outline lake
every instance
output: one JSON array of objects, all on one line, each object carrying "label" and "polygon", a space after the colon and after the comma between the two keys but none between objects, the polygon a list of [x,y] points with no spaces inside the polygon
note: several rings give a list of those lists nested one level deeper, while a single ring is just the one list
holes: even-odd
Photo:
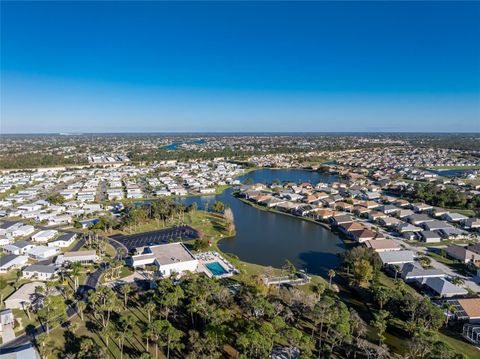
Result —
[{"label": "lake", "polygon": [[439,176],[450,177],[463,177],[471,173],[475,173],[479,170],[465,169],[439,169],[437,170],[427,170],[429,171],[438,174]]},{"label": "lake", "polygon": [[[205,202],[211,207],[216,200],[221,201],[232,209],[234,216],[236,228],[236,234],[234,238],[224,239],[219,242],[219,247],[223,252],[235,254],[243,261],[267,266],[282,267],[287,258],[299,268],[313,274],[325,275],[329,269],[337,267],[340,263],[337,255],[345,251],[344,243],[338,236],[320,225],[285,215],[259,210],[237,199],[232,194],[233,190],[231,188],[216,196],[189,197],[178,200],[184,204],[189,205],[196,201],[199,208],[205,208]],[[322,174],[317,172],[304,170],[275,170],[264,169],[254,171],[239,177],[240,181],[250,177],[255,182],[270,183],[274,180],[297,182],[310,182],[315,184],[319,182],[329,183],[337,180],[337,176]]]},{"label": "lake", "polygon": [[178,147],[183,144],[203,144],[206,142],[203,140],[191,140],[193,141],[179,142],[175,142],[165,146],[162,147],[167,150],[172,150],[174,151],[178,150]]}]

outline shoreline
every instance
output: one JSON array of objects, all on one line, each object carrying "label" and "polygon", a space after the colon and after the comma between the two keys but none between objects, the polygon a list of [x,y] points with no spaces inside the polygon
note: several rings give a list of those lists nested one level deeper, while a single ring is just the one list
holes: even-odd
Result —
[{"label": "shoreline", "polygon": [[[339,237],[346,246],[350,247],[355,244],[357,244],[357,242],[351,240],[345,237],[339,232],[334,230],[331,225],[321,222],[316,221],[316,220],[305,217],[298,216],[288,213],[283,212],[273,209],[269,209],[265,207],[256,204],[245,199],[239,197],[232,194],[233,197],[250,206],[256,209],[261,210],[267,212],[283,215],[302,220],[319,225],[326,229],[327,229]],[[350,248],[346,248],[347,251]]]}]

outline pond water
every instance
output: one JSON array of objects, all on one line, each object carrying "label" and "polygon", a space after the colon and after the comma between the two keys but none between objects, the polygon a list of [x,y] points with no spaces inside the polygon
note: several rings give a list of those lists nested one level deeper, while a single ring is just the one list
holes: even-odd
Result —
[{"label": "pond water", "polygon": [[441,169],[437,170],[428,170],[431,172],[438,174],[439,176],[450,177],[462,177],[468,174],[473,173],[477,173],[478,170],[466,169]]},{"label": "pond water", "polygon": [[179,142],[175,142],[165,146],[163,146],[164,149],[169,150],[178,150],[178,147],[183,144],[203,144],[206,142],[203,140],[191,140],[193,141]]},{"label": "pond water", "polygon": [[[282,267],[287,258],[300,269],[304,269],[309,273],[325,275],[329,269],[337,267],[340,262],[337,254],[345,251],[344,243],[338,236],[320,225],[289,216],[260,210],[253,207],[237,199],[232,195],[233,189],[229,188],[218,196],[209,196],[189,197],[178,200],[184,204],[189,205],[196,201],[199,208],[205,208],[206,202],[210,208],[216,200],[221,201],[232,209],[236,227],[236,236],[232,238],[221,240],[218,245],[223,252],[235,254],[243,261],[257,264],[276,267]],[[297,182],[309,182],[313,183],[322,182],[328,183],[337,180],[337,176],[327,175],[312,171],[300,170],[266,170],[262,169],[245,174],[238,179],[243,180],[250,177],[255,182],[269,183],[275,180]]]}]

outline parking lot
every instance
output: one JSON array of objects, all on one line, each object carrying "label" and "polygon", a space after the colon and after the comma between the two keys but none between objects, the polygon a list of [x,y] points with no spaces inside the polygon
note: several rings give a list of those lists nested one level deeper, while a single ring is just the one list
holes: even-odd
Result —
[{"label": "parking lot", "polygon": [[179,226],[160,230],[129,235],[117,235],[110,237],[125,245],[129,251],[131,251],[138,247],[162,244],[168,243],[172,241],[180,239],[185,240],[194,239],[198,238],[198,232],[189,226]]}]

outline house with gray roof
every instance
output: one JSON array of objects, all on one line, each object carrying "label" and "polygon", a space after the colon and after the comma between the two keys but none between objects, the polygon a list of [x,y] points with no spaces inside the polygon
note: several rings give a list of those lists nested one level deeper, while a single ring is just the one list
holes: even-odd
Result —
[{"label": "house with gray roof", "polygon": [[406,216],[407,221],[415,225],[419,225],[423,223],[433,221],[434,219],[429,216],[428,215],[423,213],[418,213],[420,214],[414,214],[407,217]]},{"label": "house with gray roof", "polygon": [[428,278],[425,280],[422,279],[418,281],[430,292],[434,295],[444,298],[448,298],[458,296],[460,296],[468,294],[468,291],[450,282],[444,278],[436,277],[432,278]]},{"label": "house with gray roof", "polygon": [[426,230],[432,231],[437,230],[449,228],[452,228],[452,226],[447,223],[443,221],[437,220],[432,220],[434,221],[425,222],[420,225]]},{"label": "house with gray roof", "polygon": [[29,250],[35,247],[35,246],[32,242],[23,240],[21,240],[14,242],[14,243],[3,246],[3,251],[6,253],[20,255],[20,254],[24,254]]},{"label": "house with gray roof", "polygon": [[422,279],[425,280],[428,278],[437,278],[435,277],[444,278],[446,273],[438,269],[424,269],[419,265],[415,263],[407,263],[402,266],[400,273],[401,277],[407,282],[410,282],[414,280],[421,281]]},{"label": "house with gray roof", "polygon": [[469,218],[465,216],[458,213],[450,212],[448,212],[442,216],[442,218],[450,222],[460,222],[464,221],[468,219]]},{"label": "house with gray roof", "polygon": [[459,228],[453,227],[448,227],[450,228],[445,228],[438,230],[439,234],[443,237],[441,238],[450,239],[457,239],[468,238],[470,234],[467,232]]},{"label": "house with gray roof", "polygon": [[419,232],[419,237],[420,241],[422,241],[426,243],[437,243],[441,241],[441,235],[436,231],[423,231]]},{"label": "house with gray roof", "polygon": [[22,277],[28,279],[33,278],[41,280],[49,280],[53,278],[57,275],[59,268],[55,266],[49,265],[34,264],[26,267],[22,270]]},{"label": "house with gray roof", "polygon": [[21,268],[26,265],[28,261],[28,257],[23,255],[17,255],[12,254],[8,255],[5,255],[0,257],[0,273],[5,273],[11,270]]},{"label": "house with gray roof", "polygon": [[409,250],[400,250],[398,251],[389,251],[378,253],[379,256],[384,266],[385,265],[400,265],[408,263],[413,263],[414,261],[414,255],[413,251]]}]

